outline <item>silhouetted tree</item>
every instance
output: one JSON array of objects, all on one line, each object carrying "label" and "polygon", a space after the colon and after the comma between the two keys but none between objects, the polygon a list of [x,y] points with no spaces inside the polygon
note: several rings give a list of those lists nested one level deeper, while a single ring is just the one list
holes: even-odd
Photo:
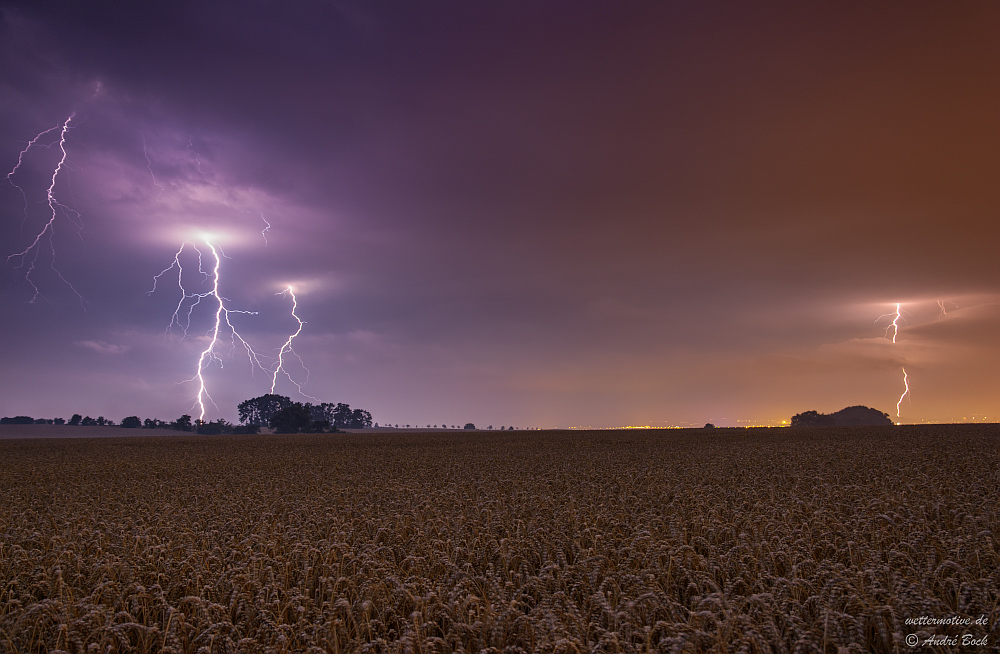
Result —
[{"label": "silhouetted tree", "polygon": [[199,422],[195,433],[206,435],[215,435],[232,433],[233,429],[233,426],[225,420],[220,418],[213,422],[196,421]]},{"label": "silhouetted tree", "polygon": [[139,428],[142,426],[142,422],[139,417],[135,416],[130,416],[123,419],[121,423],[121,428]]},{"label": "silhouetted tree", "polygon": [[464,428],[466,430],[475,430],[476,426],[472,423],[465,423]]},{"label": "silhouetted tree", "polygon": [[53,420],[53,424],[60,425],[64,425],[66,421],[64,419],[60,418],[56,418]]},{"label": "silhouetted tree", "polygon": [[16,416],[14,417],[6,417],[0,418],[0,424],[34,424],[34,419],[28,416]]},{"label": "silhouetted tree", "polygon": [[169,424],[171,428],[178,431],[191,431],[194,426],[190,415],[185,414]]},{"label": "silhouetted tree", "polygon": [[73,414],[68,424],[68,425],[73,426],[78,426],[81,424],[82,416],[79,414]]},{"label": "silhouetted tree", "polygon": [[269,426],[277,433],[296,433],[309,426],[312,422],[310,410],[301,403],[293,403],[288,406],[281,409],[272,416],[269,422]]},{"label": "silhouetted tree", "polygon": [[894,424],[888,414],[865,406],[857,405],[840,410],[831,414],[822,414],[815,411],[807,411],[793,416],[791,420],[791,426],[796,427],[829,426],[871,426],[890,425]]},{"label": "silhouetted tree", "polygon": [[94,426],[97,424],[95,419],[91,418],[89,415],[83,418],[80,424],[83,426]]},{"label": "silhouetted tree", "polygon": [[277,413],[293,403],[289,397],[273,394],[265,394],[265,395],[247,400],[241,403],[237,407],[241,423],[246,424],[269,425],[272,417]]}]

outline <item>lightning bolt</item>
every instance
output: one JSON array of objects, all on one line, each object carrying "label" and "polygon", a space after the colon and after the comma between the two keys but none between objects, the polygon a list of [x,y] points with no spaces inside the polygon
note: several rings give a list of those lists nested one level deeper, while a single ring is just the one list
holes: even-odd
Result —
[{"label": "lightning bolt", "polygon": [[266,227],[261,231],[261,235],[264,241],[265,248],[268,244],[266,234],[271,228],[271,226],[264,216],[264,215],[261,211],[260,216]]},{"label": "lightning bolt", "polygon": [[[183,382],[195,383],[197,390],[194,406],[199,410],[198,420],[204,420],[208,404],[218,407],[208,390],[205,373],[214,364],[224,368],[224,358],[220,350],[225,334],[229,334],[230,349],[242,346],[250,365],[252,375],[257,368],[271,377],[271,393],[275,388],[279,375],[284,374],[303,396],[319,401],[303,391],[302,387],[308,380],[308,368],[306,381],[297,382],[284,367],[287,356],[293,356],[303,363],[292,347],[292,341],[302,330],[305,323],[297,316],[297,299],[291,286],[276,295],[289,295],[292,299],[292,315],[297,323],[297,328],[280,348],[276,357],[259,352],[239,332],[231,320],[231,314],[257,315],[257,312],[234,309],[226,305],[229,300],[220,293],[222,258],[228,258],[221,247],[204,237],[200,245],[185,241],[175,253],[170,265],[153,277],[153,285],[147,296],[156,292],[162,279],[175,270],[180,297],[165,331],[170,334],[177,327],[186,338],[190,329],[194,311],[204,301],[211,304],[210,325],[204,336],[208,342],[197,358],[194,375]],[[182,258],[186,249],[192,249],[198,260],[197,273],[202,284],[208,283],[208,290],[200,291],[190,290],[185,283],[185,268]],[[206,270],[205,259],[209,262]]]},{"label": "lightning bolt", "polygon": [[892,320],[885,330],[885,337],[889,339],[889,332],[892,331],[891,341],[895,344],[902,318],[901,311],[901,303],[896,303],[896,308],[895,312],[881,315],[875,322],[877,323],[881,322],[884,318],[892,317]]},{"label": "lightning bolt", "polygon": [[305,366],[301,359],[292,347],[292,342],[294,338],[300,334],[305,323],[296,315],[297,305],[297,299],[294,293],[294,288],[290,285],[285,290],[275,295],[290,295],[292,302],[292,307],[291,314],[298,324],[296,331],[288,337],[286,341],[279,350],[278,359],[278,364],[273,373],[272,378],[272,383],[270,392],[274,394],[279,374],[283,373],[292,384],[296,386],[300,394],[313,400],[319,402],[320,400],[305,393],[302,389],[301,384],[294,379],[284,368],[284,357],[286,353],[293,355],[306,370],[306,381],[302,383],[308,383],[309,371]]},{"label": "lightning bolt", "polygon": [[[891,342],[895,344],[899,333],[900,323],[903,319],[901,309],[901,303],[895,303],[895,312],[881,315],[876,321],[876,323],[888,317],[892,317],[891,323],[885,328],[885,337],[889,339],[889,332],[892,331]],[[901,405],[903,399],[909,395],[910,391],[908,384],[908,376],[904,367],[902,367],[903,377],[904,391],[897,402],[897,417],[900,417]]]},{"label": "lightning bolt", "polygon": [[908,384],[908,377],[904,367],[902,368],[903,376],[904,391],[901,395],[896,405],[897,409],[897,417],[900,417],[900,407],[902,402],[904,398],[908,396],[910,391]]},{"label": "lightning bolt", "polygon": [[27,196],[23,188],[14,182],[13,178],[24,162],[24,158],[35,146],[48,148],[55,144],[43,145],[38,141],[44,136],[58,130],[59,136],[58,145],[62,155],[53,170],[49,185],[46,191],[46,198],[50,213],[49,219],[28,246],[21,251],[7,256],[7,261],[16,260],[15,269],[19,270],[26,265],[25,280],[33,289],[33,296],[29,303],[35,303],[41,296],[41,291],[32,279],[44,240],[48,243],[50,254],[50,267],[64,284],[69,287],[84,306],[85,300],[77,290],[62,274],[55,265],[56,254],[53,239],[56,221],[61,213],[81,231],[82,227],[78,222],[80,213],[62,203],[56,198],[55,189],[59,176],[66,164],[67,157],[66,142],[71,122],[75,116],[74,112],[61,124],[37,134],[19,154],[17,163],[7,175],[7,180],[21,192],[25,202],[25,215],[22,225],[27,218],[28,209]]},{"label": "lightning bolt", "polygon": [[200,153],[196,152],[193,148],[193,140],[189,140],[187,145],[187,149],[192,155],[195,161],[195,165],[197,170],[199,174],[203,180],[207,180],[207,176],[204,172],[201,167]]},{"label": "lightning bolt", "polygon": [[158,201],[166,187],[159,183],[156,178],[152,168],[152,162],[147,151],[145,136],[142,136],[143,148],[143,153],[147,163],[147,168],[150,174],[154,186],[158,188],[156,199]]}]

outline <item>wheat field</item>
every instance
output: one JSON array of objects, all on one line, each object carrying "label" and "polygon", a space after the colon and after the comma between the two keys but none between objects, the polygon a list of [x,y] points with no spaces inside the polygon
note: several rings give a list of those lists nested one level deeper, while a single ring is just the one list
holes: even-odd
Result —
[{"label": "wheat field", "polygon": [[[994,425],[933,427],[563,432],[481,432],[23,440],[0,440],[0,652],[27,652],[808,652],[997,651],[1000,587],[1000,429]],[[980,620],[964,626],[908,625],[920,616]],[[927,644],[929,638],[961,638],[965,633],[980,639],[977,645]],[[922,639],[915,649],[905,643],[910,633]]]}]

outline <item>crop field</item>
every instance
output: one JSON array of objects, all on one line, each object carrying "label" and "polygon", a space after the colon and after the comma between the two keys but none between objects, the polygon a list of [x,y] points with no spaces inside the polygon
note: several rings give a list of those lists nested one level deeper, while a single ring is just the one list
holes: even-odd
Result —
[{"label": "crop field", "polygon": [[799,652],[996,651],[1000,636],[1000,427],[963,425],[922,427],[568,432],[475,432],[0,440],[0,652],[35,652]]}]

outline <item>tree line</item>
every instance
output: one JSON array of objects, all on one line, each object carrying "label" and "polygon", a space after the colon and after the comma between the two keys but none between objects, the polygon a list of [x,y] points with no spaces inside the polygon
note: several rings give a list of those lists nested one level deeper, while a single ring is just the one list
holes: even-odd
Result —
[{"label": "tree line", "polygon": [[[264,426],[278,433],[336,433],[344,429],[364,429],[373,427],[372,413],[362,409],[353,409],[346,403],[308,403],[293,402],[290,397],[273,394],[266,394],[240,403],[237,408],[241,424],[235,425],[222,418],[213,421],[193,420],[190,415],[185,414],[171,422],[150,418],[143,420],[134,415],[124,418],[119,426],[123,428],[165,428],[208,435],[229,434],[258,434]],[[116,422],[103,417],[93,418],[75,413],[68,422],[61,418],[45,419],[35,419],[28,416],[0,417],[0,424],[50,424],[76,426],[114,426]]]}]

